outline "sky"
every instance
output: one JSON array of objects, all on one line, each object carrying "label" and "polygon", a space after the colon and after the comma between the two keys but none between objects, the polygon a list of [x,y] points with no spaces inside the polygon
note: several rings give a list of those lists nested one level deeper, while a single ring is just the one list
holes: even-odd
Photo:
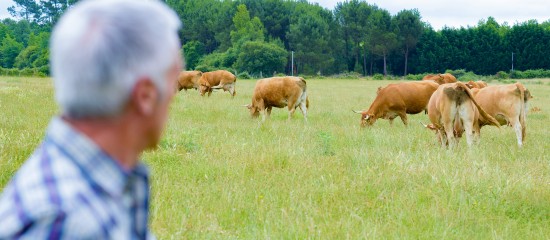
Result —
[{"label": "sky", "polygon": [[[371,4],[375,4],[379,7],[387,10],[393,15],[404,9],[418,9],[424,22],[428,22],[436,30],[441,30],[444,26],[456,28],[472,26],[476,26],[480,20],[485,20],[490,16],[494,17],[498,23],[502,24],[506,22],[511,26],[532,19],[536,19],[539,23],[550,20],[550,0],[434,0],[368,0],[367,3]],[[0,0],[0,19],[11,17],[7,11],[8,7],[14,5],[13,0]],[[331,10],[335,7],[338,2],[343,2],[347,0],[308,0],[311,2],[319,3],[319,5]]]},{"label": "sky", "polygon": [[[550,0],[438,0],[434,1],[424,0],[368,0],[367,3],[371,4],[375,4],[379,7],[387,10],[393,15],[404,9],[418,9],[423,21],[429,23],[435,30],[439,30],[446,26],[456,28],[472,26],[476,26],[480,20],[485,20],[491,16],[500,24],[506,22],[511,26],[531,19],[535,19],[540,23],[550,20]],[[338,2],[343,2],[346,0],[308,0],[311,2],[319,3],[319,5],[332,10]]]}]

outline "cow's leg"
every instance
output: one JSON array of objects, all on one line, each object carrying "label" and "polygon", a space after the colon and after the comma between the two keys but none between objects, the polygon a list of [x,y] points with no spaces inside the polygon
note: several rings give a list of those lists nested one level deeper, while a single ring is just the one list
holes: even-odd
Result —
[{"label": "cow's leg", "polygon": [[464,119],[464,124],[463,126],[466,132],[466,138],[468,146],[471,146],[473,142],[473,129],[472,125],[473,125],[471,121],[465,120]]},{"label": "cow's leg", "polygon": [[455,144],[455,141],[453,129],[453,123],[451,122],[447,122],[449,123],[444,123],[444,129],[447,141],[447,145],[451,148],[453,148]]},{"label": "cow's leg", "polygon": [[270,118],[271,110],[272,112],[272,107],[268,107],[266,110],[267,116],[267,118]]},{"label": "cow's leg", "polygon": [[[459,121],[459,126],[461,126],[464,130],[466,134],[466,139],[468,146],[471,146],[473,141],[472,130],[473,132],[474,112],[473,107],[472,109],[473,104],[464,104],[458,107],[458,117],[455,121]],[[457,133],[457,137],[461,135],[458,131]]]},{"label": "cow's leg", "polygon": [[268,115],[268,112],[266,108],[262,108],[261,107],[260,112],[262,116],[262,122],[265,122],[266,118],[266,115]]},{"label": "cow's leg", "polygon": [[479,122],[477,121],[475,121],[473,125],[473,140],[475,144],[478,144],[480,141],[480,129]]},{"label": "cow's leg", "polygon": [[407,114],[405,112],[401,112],[397,114],[400,116],[400,117],[405,126],[409,125],[408,124]]},{"label": "cow's leg", "polygon": [[524,130],[520,123],[519,119],[511,119],[511,121],[510,123],[514,129],[514,130],[516,134],[518,146],[520,146],[521,148],[523,141],[523,132]]},{"label": "cow's leg", "polygon": [[302,113],[304,117],[304,120],[307,121],[307,112],[306,101],[302,101],[299,106]]},{"label": "cow's leg", "polygon": [[233,99],[236,94],[235,87],[235,83],[233,83],[229,85],[229,91],[232,97]]},{"label": "cow's leg", "polygon": [[442,113],[441,120],[446,137],[447,141],[447,145],[451,148],[453,147],[455,142],[454,131],[454,125],[456,118],[456,114],[458,114],[458,110],[456,105],[452,104],[447,110]]},{"label": "cow's leg", "polygon": [[288,120],[290,120],[294,114],[295,110],[295,109],[296,108],[292,107],[287,108],[289,109]]},{"label": "cow's leg", "polygon": [[208,97],[210,97],[213,90],[214,89],[210,88],[208,90]]}]

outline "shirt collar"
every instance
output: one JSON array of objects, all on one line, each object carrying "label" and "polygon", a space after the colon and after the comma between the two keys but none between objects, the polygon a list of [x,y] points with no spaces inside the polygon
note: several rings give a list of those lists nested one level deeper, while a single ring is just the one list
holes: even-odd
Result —
[{"label": "shirt collar", "polygon": [[46,139],[50,140],[73,161],[81,169],[83,176],[113,196],[121,196],[128,182],[129,177],[133,175],[144,178],[148,178],[149,170],[144,164],[139,161],[137,166],[129,172],[125,171],[118,163],[89,138],[75,129],[59,117],[54,117],[48,127]]}]

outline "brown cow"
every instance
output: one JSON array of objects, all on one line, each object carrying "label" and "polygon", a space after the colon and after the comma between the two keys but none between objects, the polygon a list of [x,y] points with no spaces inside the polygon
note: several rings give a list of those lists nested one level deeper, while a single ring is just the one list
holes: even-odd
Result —
[{"label": "brown cow", "polygon": [[471,89],[477,88],[480,89],[488,86],[486,82],[479,80],[481,81],[477,81],[475,82],[471,80],[465,85],[467,86]]},{"label": "brown cow", "polygon": [[301,77],[294,77],[288,76],[286,77],[275,77],[262,79],[258,80],[254,89],[252,100],[251,104],[245,105],[250,111],[251,117],[258,117],[260,112],[262,113],[262,121],[266,120],[266,114],[269,118],[272,108],[273,107],[282,108],[286,106],[289,111],[288,119],[290,120],[296,108],[300,108],[304,116],[304,120],[307,121],[307,110],[309,103],[306,88],[306,81]]},{"label": "brown cow", "polygon": [[186,91],[191,88],[198,89],[199,87],[199,80],[202,75],[202,71],[183,71],[179,74],[177,84],[178,91],[180,91],[183,89]]},{"label": "brown cow", "polygon": [[368,111],[355,111],[353,112],[361,114],[361,127],[370,126],[374,124],[378,118],[389,119],[391,125],[393,123],[393,119],[399,116],[404,124],[407,125],[407,114],[416,114],[425,110],[431,95],[439,86],[435,81],[414,81],[412,82],[406,82],[390,84],[383,88],[379,88],[375,99]]},{"label": "brown cow", "polygon": [[201,96],[205,96],[204,95],[207,91],[209,97],[214,89],[222,89],[225,91],[229,91],[233,98],[236,94],[235,87],[236,80],[236,76],[230,72],[225,70],[218,70],[210,72],[204,72],[199,80],[200,92]]},{"label": "brown cow", "polygon": [[481,90],[482,87],[483,88],[487,87],[488,86],[486,82],[479,80],[481,81],[476,81],[476,82]]},{"label": "brown cow", "polygon": [[439,84],[452,83],[457,82],[457,79],[452,74],[446,73],[444,74],[429,74],[425,76],[424,76],[422,80],[433,80],[437,82]]},{"label": "brown cow", "polygon": [[471,89],[477,88],[479,89],[480,87],[477,82],[475,82],[471,80],[470,80],[466,83],[465,84],[466,86]]},{"label": "brown cow", "polygon": [[479,134],[478,122],[480,115],[486,119],[488,124],[500,126],[496,120],[485,112],[483,108],[479,106],[470,90],[464,83],[458,82],[454,83],[440,85],[438,89],[434,92],[429,101],[428,106],[428,115],[432,124],[428,127],[436,131],[437,137],[442,146],[454,146],[464,130],[466,132],[467,144],[469,145],[478,140]]},{"label": "brown cow", "polygon": [[[473,91],[476,100],[479,104],[490,116],[496,118],[501,125],[508,125],[513,127],[515,131],[518,145],[521,147],[526,136],[526,117],[528,106],[528,100],[532,98],[530,92],[520,83],[514,83],[516,84],[499,85],[489,86],[485,88]],[[485,118],[481,116],[479,123],[479,128],[485,125],[490,125],[489,121]]]}]

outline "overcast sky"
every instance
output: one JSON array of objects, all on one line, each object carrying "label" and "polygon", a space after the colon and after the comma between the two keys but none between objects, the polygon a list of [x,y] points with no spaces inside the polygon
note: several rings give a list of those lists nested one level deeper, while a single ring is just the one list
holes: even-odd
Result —
[{"label": "overcast sky", "polygon": [[[435,1],[425,0],[368,0],[368,4],[375,4],[380,7],[387,10],[393,15],[404,9],[411,9],[415,8],[419,10],[423,21],[430,23],[434,29],[438,30],[445,26],[458,28],[460,27],[475,26],[482,19],[486,19],[490,16],[494,17],[500,24],[507,22],[511,26],[519,22],[523,22],[530,19],[536,19],[539,23],[550,20],[550,0],[446,0],[439,0]],[[11,0],[0,0],[0,19],[10,17],[7,8],[15,3]],[[343,2],[346,0],[308,0],[311,2],[318,2],[321,6],[333,10],[337,2]]]},{"label": "overcast sky", "polygon": [[[510,26],[532,19],[536,19],[539,23],[550,20],[550,0],[439,0],[435,1],[423,0],[368,0],[367,3],[371,4],[375,4],[379,7],[387,10],[393,15],[404,9],[418,9],[423,21],[431,24],[434,29],[439,30],[445,26],[457,28],[471,26],[476,26],[480,19],[486,19],[490,16],[494,17],[500,24],[507,22]],[[343,2],[346,0],[310,0],[310,2],[316,2],[323,7],[333,10],[337,2]]]}]

